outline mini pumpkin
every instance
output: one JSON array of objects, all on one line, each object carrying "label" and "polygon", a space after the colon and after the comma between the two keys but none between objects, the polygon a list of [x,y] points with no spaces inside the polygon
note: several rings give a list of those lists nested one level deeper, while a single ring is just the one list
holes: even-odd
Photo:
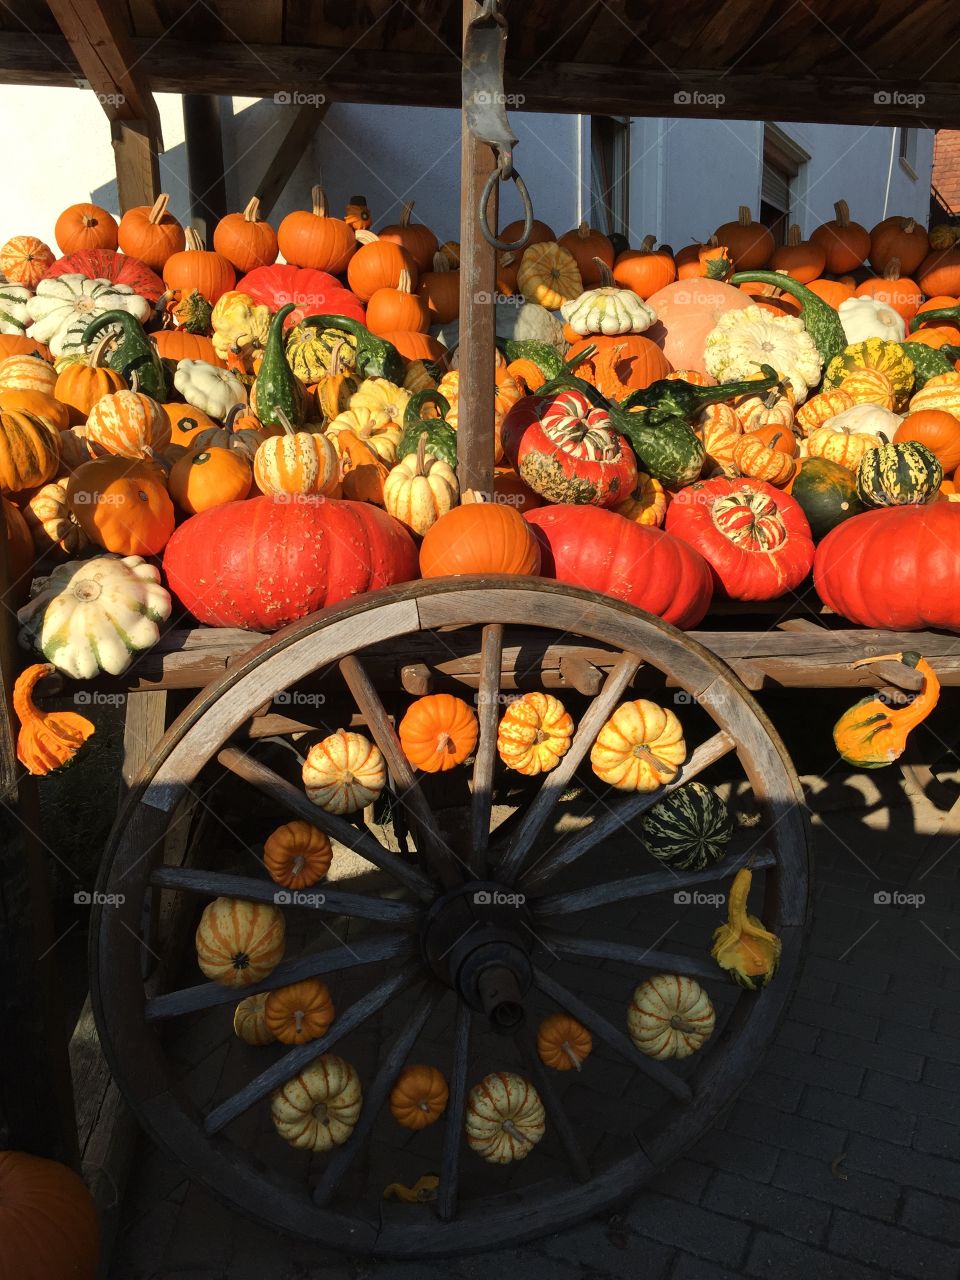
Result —
[{"label": "mini pumpkin", "polygon": [[476,715],[464,701],[450,694],[442,693],[429,695],[418,699],[410,706],[399,724],[398,733],[402,749],[410,763],[425,772],[439,772],[449,770],[464,762],[475,748],[478,735],[478,724]]},{"label": "mini pumpkin", "polygon": [[[791,456],[776,447],[784,433],[777,430],[770,442],[764,441],[758,432],[751,432],[739,437],[733,449],[733,464],[740,474],[755,479],[762,480],[774,485],[785,485],[794,473],[795,465]],[[792,437],[788,431],[787,436]]]},{"label": "mini pumpkin", "polygon": [[302,820],[294,820],[275,829],[266,840],[264,846],[264,865],[272,881],[290,889],[304,889],[320,881],[327,874],[332,860],[332,845],[327,835],[313,825]]},{"label": "mini pumpkin", "polygon": [[617,513],[642,526],[658,527],[663,524],[667,506],[667,495],[663,485],[655,478],[645,473],[638,473],[635,489],[628,499],[614,508]]},{"label": "mini pumpkin", "polygon": [[389,472],[383,485],[383,503],[387,511],[418,535],[423,536],[435,522],[458,502],[460,490],[455,470],[446,463],[426,452],[427,433],[423,432],[416,453],[407,455]]},{"label": "mini pumpkin", "polygon": [[386,783],[386,767],[380,750],[361,734],[340,729],[336,733],[311,746],[302,770],[302,777],[308,798],[319,807],[336,814],[356,812],[377,799]]},{"label": "mini pumpkin", "polygon": [[634,991],[627,1017],[628,1032],[635,1046],[647,1056],[659,1059],[685,1058],[700,1050],[713,1033],[716,1021],[715,1010],[707,993],[694,979],[674,974],[659,974],[639,985]]},{"label": "mini pumpkin", "polygon": [[253,482],[253,470],[248,459],[240,450],[218,447],[212,447],[189,452],[175,462],[169,475],[169,489],[174,500],[181,510],[190,515],[248,497]]},{"label": "mini pumpkin", "polygon": [[549,310],[559,310],[565,302],[572,301],[583,293],[582,279],[575,259],[571,253],[555,242],[544,242],[527,246],[520,263],[518,278],[520,290],[527,301],[537,303]]},{"label": "mini pumpkin", "polygon": [[449,1090],[443,1074],[432,1066],[412,1064],[405,1067],[394,1083],[389,1098],[390,1112],[399,1124],[408,1129],[419,1130],[436,1122],[446,1109],[449,1095]]},{"label": "mini pumpkin", "polygon": [[295,1147],[315,1151],[326,1151],[347,1141],[354,1129],[362,1108],[362,1090],[358,1074],[351,1064],[333,1054],[323,1054],[296,1077],[286,1082],[273,1095],[271,1106],[272,1120],[280,1136]]},{"label": "mini pumpkin", "polygon": [[238,1003],[234,1012],[233,1027],[235,1035],[249,1045],[261,1047],[275,1042],[275,1037],[266,1024],[264,1013],[267,994],[262,992],[247,997]]},{"label": "mini pumpkin", "polygon": [[226,897],[219,897],[205,907],[196,932],[196,947],[199,966],[207,977],[226,986],[240,988],[260,982],[272,972],[283,957],[285,945],[285,928],[283,916],[275,905],[260,903],[253,903]]},{"label": "mini pumpkin", "polygon": [[171,443],[171,429],[169,420],[160,404],[147,395],[129,390],[122,389],[104,396],[94,404],[81,431],[84,438],[115,456],[132,459],[144,458],[165,449]]},{"label": "mini pumpkin", "polygon": [[531,777],[554,768],[569,748],[574,728],[573,720],[560,701],[552,695],[534,691],[525,694],[511,702],[500,722],[498,730],[497,747],[501,759],[507,767]]},{"label": "mini pumpkin", "polygon": [[915,441],[885,444],[864,453],[857,470],[857,493],[861,501],[872,507],[920,504],[935,500],[943,478],[943,468],[931,450],[923,444]]},{"label": "mini pumpkin", "polygon": [[264,1008],[264,1024],[278,1042],[285,1044],[301,1044],[322,1036],[333,1021],[335,1014],[333,1002],[326,984],[316,978],[310,978],[271,991],[267,996]]},{"label": "mini pumpkin", "polygon": [[427,532],[420,549],[420,571],[423,578],[472,573],[496,573],[535,574],[540,568],[540,550],[535,534],[516,509],[499,502],[467,502],[468,494],[462,494],[462,504],[441,517]]},{"label": "mini pumpkin", "polygon": [[537,1031],[537,1052],[544,1064],[556,1070],[565,1071],[573,1069],[580,1073],[582,1064],[592,1051],[593,1044],[591,1032],[579,1022],[565,1013],[558,1012],[544,1018]]},{"label": "mini pumpkin", "polygon": [[545,1131],[545,1114],[543,1104],[534,1086],[517,1074],[510,1072],[496,1072],[490,1074],[470,1090],[467,1100],[465,1127],[469,1147],[489,1163],[505,1164],[525,1158],[542,1138]]},{"label": "mini pumpkin", "polygon": [[30,413],[19,411],[0,412],[0,493],[17,493],[43,485],[55,475],[58,469],[61,455],[60,433],[49,422]]},{"label": "mini pumpkin", "polygon": [[158,554],[169,540],[175,525],[174,509],[160,468],[151,462],[133,461],[118,457],[95,458],[77,467],[67,482],[66,503],[70,516],[82,529],[88,539],[108,551],[125,556],[148,556]]},{"label": "mini pumpkin", "polygon": [[276,496],[284,495],[333,494],[340,482],[341,470],[338,454],[332,442],[324,435],[316,431],[295,431],[288,421],[284,420],[284,435],[265,439],[258,447],[253,463],[253,476],[259,489],[265,494]]},{"label": "mini pumpkin", "polygon": [[614,277],[609,268],[598,257],[597,262],[600,281],[599,287],[587,290],[574,299],[563,303],[559,310],[563,318],[577,336],[585,336],[593,334],[612,335],[643,332],[656,321],[656,313],[637,293],[614,282]]},{"label": "mini pumpkin", "polygon": [[621,790],[638,791],[652,791],[675,779],[687,753],[681,725],[674,712],[645,699],[622,703],[600,730],[591,752],[590,760],[594,773],[603,781]]},{"label": "mini pumpkin", "polygon": [[812,458],[822,458],[851,470],[855,471],[864,455],[872,449],[878,449],[883,442],[880,436],[852,431],[848,428],[835,429],[829,426],[825,426],[815,429],[807,440],[808,456]]},{"label": "mini pumpkin", "polygon": [[32,494],[22,513],[30,530],[34,548],[38,555],[52,555],[59,559],[68,559],[81,553],[91,544],[82,528],[70,514],[67,498],[66,480],[54,480],[42,486]]}]

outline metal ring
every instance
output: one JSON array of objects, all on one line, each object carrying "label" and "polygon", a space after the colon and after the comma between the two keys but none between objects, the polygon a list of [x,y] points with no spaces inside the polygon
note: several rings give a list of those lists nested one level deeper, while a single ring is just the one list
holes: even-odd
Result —
[{"label": "metal ring", "polygon": [[500,178],[500,169],[495,169],[490,174],[484,187],[479,204],[479,222],[481,231],[485,239],[496,249],[502,251],[510,251],[522,248],[526,243],[532,230],[533,218],[532,204],[525,184],[517,171],[513,170],[510,177],[515,183],[523,205],[524,219],[523,231],[518,239],[512,242],[501,242],[487,224],[487,206],[495,184]]}]

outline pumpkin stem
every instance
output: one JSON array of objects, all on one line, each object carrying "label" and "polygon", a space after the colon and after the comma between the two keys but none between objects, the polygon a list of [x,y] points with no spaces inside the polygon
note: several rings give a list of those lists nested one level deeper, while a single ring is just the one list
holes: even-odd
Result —
[{"label": "pumpkin stem", "polygon": [[148,222],[153,225],[159,224],[166,214],[169,202],[169,195],[165,193],[161,193],[157,198],[148,216]]},{"label": "pumpkin stem", "polygon": [[304,855],[300,854],[295,857],[291,867],[292,874],[298,876],[302,873],[306,865],[306,860]]},{"label": "pumpkin stem", "polygon": [[611,288],[615,287],[615,283],[612,271],[606,262],[596,255],[592,260],[597,265],[600,276],[600,287],[605,288]]},{"label": "pumpkin stem", "polygon": [[834,204],[835,214],[835,220],[838,226],[843,227],[847,227],[850,223],[850,216],[848,204],[845,200],[839,200]]},{"label": "pumpkin stem", "polygon": [[355,230],[355,237],[358,243],[363,246],[378,242],[379,238],[376,234],[369,230],[363,228]]},{"label": "pumpkin stem", "polygon": [[405,229],[410,225],[414,202],[403,202],[399,223],[400,227]]},{"label": "pumpkin stem", "polygon": [[884,272],[884,279],[888,281],[893,281],[899,278],[901,274],[901,262],[899,258],[894,257],[890,259]]},{"label": "pumpkin stem", "polygon": [[130,385],[131,391],[136,394],[139,390],[139,375],[136,368],[131,368],[129,375]]},{"label": "pumpkin stem", "polygon": [[326,217],[327,213],[327,202],[325,192],[320,184],[316,184],[311,188],[312,210],[313,214],[318,217]]},{"label": "pumpkin stem", "polygon": [[520,1131],[516,1126],[513,1120],[508,1118],[502,1121],[501,1124],[502,1130],[515,1140],[525,1143],[529,1145],[533,1145],[532,1140]]},{"label": "pumpkin stem", "polygon": [[438,735],[436,751],[440,755],[448,754],[450,755],[454,754],[456,750],[456,746],[452,737],[447,731],[443,731]]},{"label": "pumpkin stem", "polygon": [[260,220],[259,216],[260,198],[254,195],[248,202],[243,211],[243,217],[246,222],[255,223]]},{"label": "pumpkin stem", "polygon": [[917,225],[915,219],[911,218],[908,218],[901,229],[902,233],[907,234],[912,234],[916,229]]},{"label": "pumpkin stem", "polygon": [[237,403],[230,408],[224,420],[224,429],[228,431],[238,430],[234,425],[237,418],[246,411],[248,410],[248,406],[242,403]]},{"label": "pumpkin stem", "polygon": [[293,436],[296,432],[287,415],[281,407],[277,406],[275,410],[275,415],[279,421],[284,430],[285,434]]},{"label": "pumpkin stem", "polygon": [[185,230],[185,245],[187,250],[192,251],[201,251],[205,248],[203,241],[196,229],[188,226]]},{"label": "pumpkin stem", "polygon": [[587,220],[582,220],[577,229],[577,234],[578,238],[585,241],[589,239],[591,234],[591,229]]},{"label": "pumpkin stem", "polygon": [[398,279],[396,291],[403,294],[412,294],[412,278],[409,270],[405,266],[398,274]]},{"label": "pumpkin stem", "polygon": [[786,242],[789,247],[797,247],[802,243],[801,234],[802,236],[800,225],[794,224],[789,227]]},{"label": "pumpkin stem", "polygon": [[577,1072],[581,1072],[581,1062],[579,1057],[572,1047],[569,1041],[565,1039],[560,1047],[562,1051],[569,1059]]},{"label": "pumpkin stem", "polygon": [[896,653],[881,655],[865,658],[855,661],[852,665],[853,668],[858,668],[867,665],[884,661],[895,661],[900,662],[904,661],[904,653]]},{"label": "pumpkin stem", "polygon": [[652,234],[644,236],[640,244],[638,251],[642,253],[649,253],[653,252],[656,242],[656,236]]},{"label": "pumpkin stem", "polygon": [[427,470],[425,465],[426,447],[428,436],[428,432],[422,432],[419,437],[416,452],[416,476],[423,477],[427,475]]},{"label": "pumpkin stem", "polygon": [[749,206],[741,205],[738,210],[738,221],[740,225],[748,227],[752,225],[752,218],[751,211]]},{"label": "pumpkin stem", "polygon": [[305,1015],[303,1011],[298,1009],[294,1014],[295,1033],[299,1036],[302,1031]]},{"label": "pumpkin stem", "polygon": [[446,255],[442,250],[438,250],[433,257],[432,269],[434,273],[442,273],[450,271],[452,268]]},{"label": "pumpkin stem", "polygon": [[672,1029],[677,1030],[685,1034],[691,1034],[698,1031],[698,1027],[690,1022],[683,1019],[678,1013],[671,1017],[669,1024]]},{"label": "pumpkin stem", "polygon": [[88,358],[88,364],[90,368],[103,368],[103,355],[106,349],[116,344],[117,340],[117,335],[107,330],[101,337],[92,349]]}]

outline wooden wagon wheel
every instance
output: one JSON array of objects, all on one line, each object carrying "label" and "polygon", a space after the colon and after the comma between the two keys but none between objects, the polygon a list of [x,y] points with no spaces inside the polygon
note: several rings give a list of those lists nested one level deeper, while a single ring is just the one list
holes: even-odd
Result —
[{"label": "wooden wagon wheel", "polygon": [[[698,1139],[745,1083],[779,1022],[796,975],[807,911],[808,879],[806,829],[799,783],[783,744],[744,687],[722,662],[677,630],[624,604],[543,580],[440,579],[359,598],[280,632],[198,696],[168,732],[134,788],[110,838],[99,890],[123,901],[98,907],[91,932],[93,993],[100,1035],[115,1077],[147,1131],[213,1193],[271,1225],[340,1248],[405,1256],[479,1250],[551,1231],[621,1200]],[[574,966],[613,962],[603,981],[622,986],[624,1014],[634,984],[655,971],[689,974],[716,992],[738,991],[709,959],[709,931],[694,957],[658,950],[655,936],[619,942],[593,933],[590,915],[610,904],[727,881],[744,860],[733,853],[703,872],[677,872],[653,860],[636,839],[637,875],[608,880],[593,854],[664,793],[609,793],[586,825],[558,838],[549,831],[556,807],[601,728],[643,666],[657,669],[690,694],[716,728],[695,745],[677,782],[685,782],[729,753],[737,752],[763,818],[750,833],[754,869],[764,868],[763,920],[783,939],[781,967],[765,990],[737,994],[724,1024],[687,1070],[642,1055],[622,1029],[548,971],[557,956]],[[270,879],[161,866],[164,832],[178,801],[218,764],[250,785],[250,797],[280,822],[304,816],[394,881],[389,897],[329,890],[321,911],[362,925],[360,939],[287,956],[267,979],[240,992],[211,982],[148,994],[141,976],[141,923],[144,898],[161,887],[207,899],[220,895],[272,902],[277,888]],[[416,855],[391,852],[372,830],[319,810],[292,784],[237,744],[237,732],[265,701],[336,665],[386,759],[416,842]],[[441,834],[359,651],[420,632],[426,654],[452,627],[472,628],[478,638],[480,735],[463,843],[453,846]],[[490,834],[493,789],[503,783],[495,746],[503,648],[512,628],[530,628],[532,620],[574,644],[614,646],[610,670],[579,722],[570,749],[513,822]],[[180,1018],[228,1019],[238,998],[310,976],[367,976],[367,990],[338,1016],[322,1038],[291,1048],[238,1050],[253,1055],[249,1076],[204,1112],[191,1100],[165,1047]],[[349,1058],[351,1037],[395,1008],[402,992],[410,1011],[364,1080],[364,1104],[357,1126],[345,1144],[317,1157],[299,1181],[271,1167],[270,1144],[290,1152],[273,1130],[246,1152],[232,1137],[240,1120],[266,1108],[274,1089],[328,1049]],[[372,1183],[368,1200],[342,1193],[378,1124],[392,1123],[383,1104],[404,1061],[417,1061],[417,1040],[432,1014],[456,1004],[446,1046],[450,1097],[446,1115],[431,1131],[440,1182],[435,1205],[384,1204]],[[533,1051],[523,1012],[538,1001],[571,1014],[591,1030],[596,1045],[625,1064],[655,1110],[612,1162],[603,1164],[563,1105],[567,1074],[548,1072]],[[501,1031],[502,1064],[532,1079],[542,1098],[557,1159],[546,1179],[536,1173],[537,1151],[521,1163],[526,1181],[506,1182],[499,1166],[482,1164],[464,1144],[464,1117],[475,1046],[494,1035]],[[524,908],[511,914],[476,904],[482,889],[527,895]],[[581,887],[554,893],[557,883],[586,870]],[[478,1196],[466,1194],[466,1182],[486,1186]]]}]

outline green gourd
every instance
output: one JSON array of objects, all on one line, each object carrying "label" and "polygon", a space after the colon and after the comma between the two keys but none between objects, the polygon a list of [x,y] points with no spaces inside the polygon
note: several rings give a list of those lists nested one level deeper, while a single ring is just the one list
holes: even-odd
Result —
[{"label": "green gourd", "polygon": [[253,400],[257,416],[263,425],[282,425],[281,412],[294,427],[300,427],[305,419],[306,406],[302,386],[287,362],[284,345],[283,328],[285,319],[294,309],[294,303],[288,303],[278,311],[271,321],[260,367],[253,387]]},{"label": "green gourd", "polygon": [[109,326],[116,326],[120,331],[117,343],[106,353],[106,365],[118,372],[140,392],[160,402],[168,399],[168,379],[166,369],[154,345],[135,316],[122,310],[112,310],[101,314],[91,321],[84,331],[81,340],[84,347],[89,347],[97,336]]},{"label": "green gourd", "polygon": [[930,347],[923,343],[906,341],[899,344],[914,366],[914,392],[919,391],[932,377],[955,371],[955,367],[946,354],[956,349],[960,356],[960,350],[946,346],[940,349]]},{"label": "green gourd", "polygon": [[320,329],[337,329],[356,338],[355,368],[365,378],[381,377],[396,383],[402,382],[404,371],[404,361],[395,347],[390,343],[378,338],[357,321],[341,315],[322,314],[305,317],[301,322],[301,326],[314,326]]},{"label": "green gourd", "polygon": [[[397,448],[398,459],[416,452],[422,435],[426,435],[425,450],[438,459],[455,468],[457,464],[457,434],[445,421],[446,415],[450,410],[449,402],[438,391],[425,389],[412,395],[404,411],[403,432]],[[435,404],[440,411],[440,418],[425,418],[420,415],[424,404]]]},{"label": "green gourd", "polygon": [[871,507],[897,506],[927,503],[935,499],[943,478],[942,466],[932,451],[922,444],[914,441],[882,445],[865,453],[859,464],[856,479],[857,494],[864,504]]},{"label": "green gourd", "polygon": [[730,278],[730,284],[736,286],[744,283],[755,282],[771,285],[792,296],[801,304],[801,316],[804,326],[815,344],[825,366],[847,346],[847,340],[837,311],[806,286],[784,273],[768,271],[745,271],[736,273]]}]

